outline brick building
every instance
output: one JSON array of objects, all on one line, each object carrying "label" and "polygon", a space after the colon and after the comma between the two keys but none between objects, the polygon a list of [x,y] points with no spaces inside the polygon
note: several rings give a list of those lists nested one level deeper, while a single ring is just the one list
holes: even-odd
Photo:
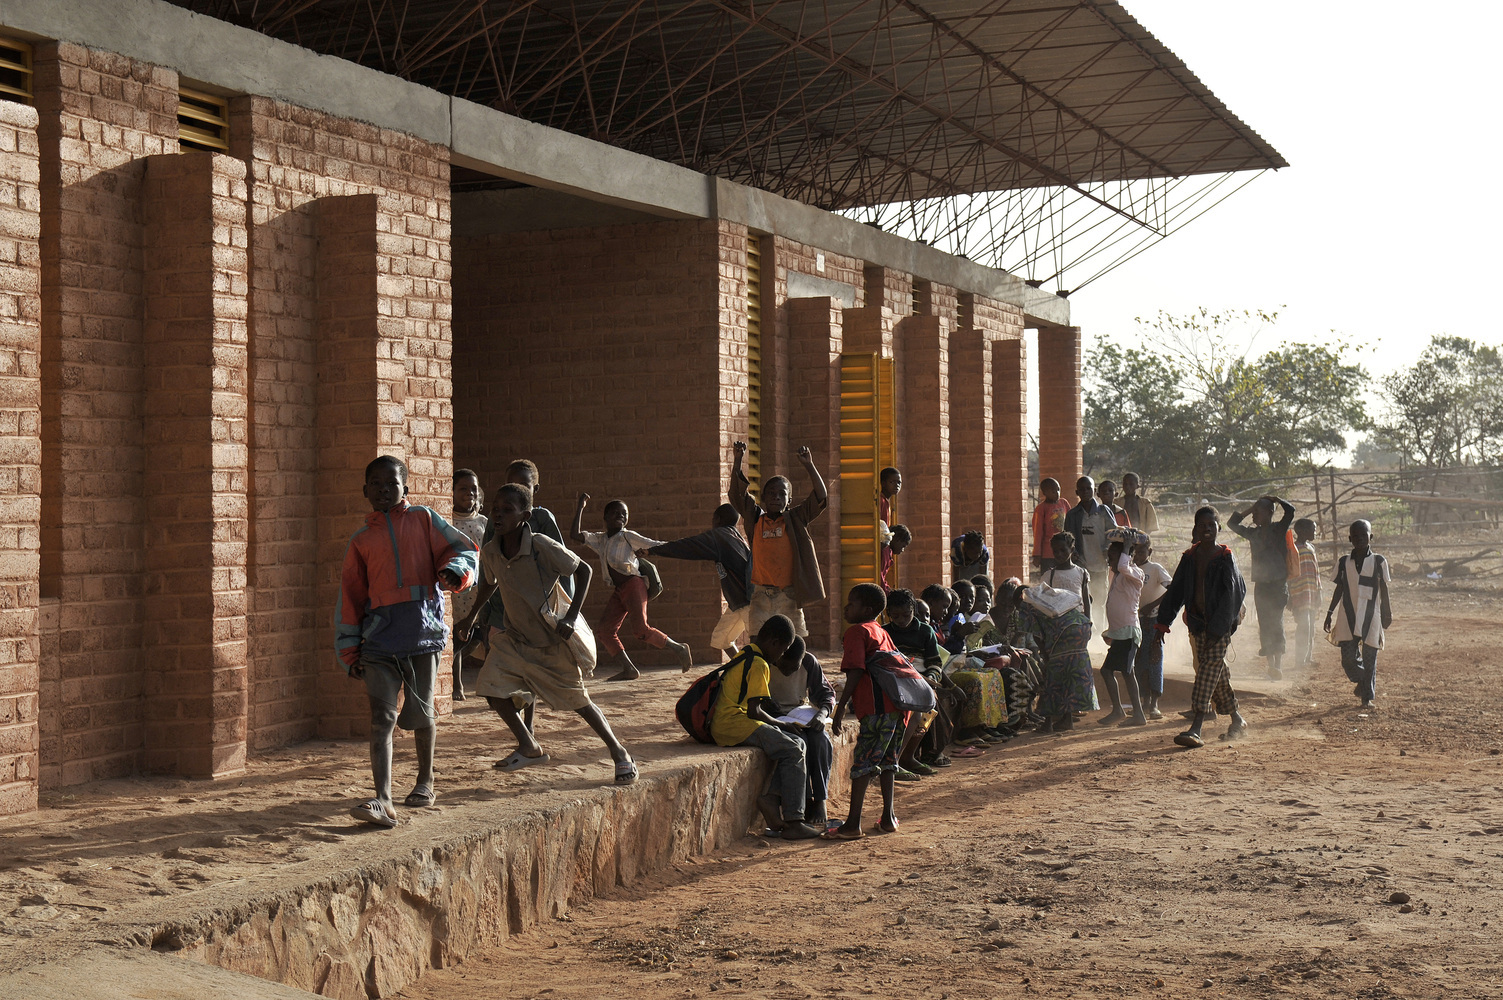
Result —
[{"label": "brick building", "polygon": [[[360,735],[366,699],[334,665],[330,620],[343,545],[362,517],[361,470],[379,452],[407,459],[413,500],[448,512],[453,468],[469,465],[492,487],[512,458],[532,457],[543,469],[539,500],[566,521],[576,490],[629,499],[636,528],[661,538],[701,531],[727,487],[731,441],[751,438],[760,475],[787,472],[802,490],[794,449],[809,444],[830,483],[831,509],[816,537],[832,594],[866,571],[876,465],[893,460],[907,476],[898,511],[916,538],[900,569],[905,583],[948,579],[948,539],[972,527],[991,539],[1000,575],[1024,571],[1028,504],[1026,382],[1035,365],[1044,408],[1038,443],[1042,473],[1071,482],[1081,469],[1080,336],[1065,299],[998,271],[777,194],[490,107],[251,29],[155,0],[10,0],[0,12],[0,587],[0,815],[34,809],[39,791],[138,771],[209,777],[242,771],[248,754],[299,740]],[[721,606],[711,569],[671,563],[655,623],[702,647]],[[838,642],[839,599],[809,615],[816,644]],[[1026,356],[1024,328],[1037,330],[1037,357]]]}]

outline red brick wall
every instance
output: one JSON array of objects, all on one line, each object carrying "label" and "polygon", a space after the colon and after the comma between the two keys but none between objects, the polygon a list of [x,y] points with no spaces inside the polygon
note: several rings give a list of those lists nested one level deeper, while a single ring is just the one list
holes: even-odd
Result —
[{"label": "red brick wall", "polygon": [[0,702],[0,817],[36,808],[38,792],[39,694],[38,581],[40,537],[40,227],[39,154],[36,110],[19,104],[0,102],[0,512]]},{"label": "red brick wall", "polygon": [[1031,489],[1027,481],[1026,340],[1019,336],[995,339],[990,345],[994,395],[994,432],[993,445],[995,496],[995,533],[993,537],[993,573],[996,580],[1016,576],[1027,581],[1031,555]]},{"label": "red brick wall", "polygon": [[[843,349],[842,318],[853,311],[842,311],[840,303],[828,298],[808,298],[788,301],[790,376],[789,382],[791,397],[799,403],[788,412],[788,440],[809,446],[825,478],[829,497],[827,512],[810,526],[829,597],[824,604],[804,609],[810,644],[816,649],[837,648],[845,627],[842,616],[845,592],[841,581],[840,516],[842,490],[850,487],[839,480],[840,400],[839,357]],[[787,473],[794,484],[794,497],[802,499],[807,488],[803,470],[791,470]],[[865,495],[871,496],[869,483],[859,485]]]},{"label": "red brick wall", "polygon": [[[488,492],[500,484],[507,463],[528,457],[540,467],[539,503],[553,511],[567,535],[579,490],[594,497],[583,522],[586,530],[600,530],[606,500],[624,498],[631,510],[631,527],[653,538],[670,539],[707,530],[714,507],[723,501],[730,456],[725,442],[745,427],[740,371],[724,372],[723,365],[745,351],[745,247],[739,230],[713,221],[668,221],[606,228],[542,231],[455,241],[455,460],[478,471]],[[660,560],[667,591],[650,607],[652,624],[694,647],[698,663],[715,658],[705,646],[722,607],[718,583],[710,564]],[[610,592],[594,555],[581,547],[597,574],[584,612],[595,622]],[[667,657],[624,635],[629,654],[642,663],[669,662]],[[739,404],[735,422],[724,419]]]},{"label": "red brick wall", "polygon": [[898,348],[903,403],[899,408],[899,435],[904,447],[900,465],[905,484],[898,498],[896,521],[906,524],[913,534],[913,543],[898,560],[900,584],[917,592],[927,585],[949,579],[948,547],[952,521],[951,498],[952,459],[951,454],[952,385],[948,325],[937,316],[909,316],[898,325]]},{"label": "red brick wall", "polygon": [[248,279],[245,164],[225,155],[191,152],[149,158],[143,189],[145,301],[145,459],[146,541],[144,566],[143,649],[149,668],[145,673],[144,770],[208,777],[244,772],[246,753],[247,352],[246,296]]},{"label": "red brick wall", "polygon": [[[382,451],[393,451],[410,465],[412,502],[430,504],[447,516],[452,510],[452,413],[449,398],[449,227],[448,150],[423,140],[259,97],[231,101],[231,153],[248,162],[250,210],[251,501],[249,741],[256,749],[313,737],[325,706],[333,719],[327,732],[362,729],[358,685],[344,679],[332,656],[333,579],[343,546],[367,510],[355,480],[320,478],[341,461],[363,466]],[[365,216],[365,267],[374,279],[367,289],[380,299],[355,306],[380,327],[384,430],[341,443],[342,452],[320,458],[318,329],[321,298],[349,303],[346,287],[319,288],[319,224],[346,211],[319,214],[320,199],[374,198]],[[441,669],[439,710],[449,710],[449,674]],[[375,369],[369,370],[368,398],[376,399]],[[335,702],[321,702],[320,685]]]},{"label": "red brick wall", "polygon": [[176,152],[176,72],[66,43],[44,43],[35,48],[34,75],[41,173],[42,345],[42,592],[58,600],[45,609],[42,637],[43,696],[41,713],[42,781],[46,787],[129,773],[138,765],[142,740],[142,591],[144,502],[141,188],[146,156]]},{"label": "red brick wall", "polygon": [[1080,327],[1049,327],[1038,330],[1040,421],[1039,443],[1040,478],[1052,477],[1059,481],[1063,497],[1074,503],[1074,483],[1082,475],[1083,418],[1081,382],[1082,341]]},{"label": "red brick wall", "polygon": [[991,342],[987,334],[971,328],[956,330],[951,340],[950,359],[950,411],[952,538],[966,531],[977,530],[989,541],[994,538],[993,439],[993,379]]}]

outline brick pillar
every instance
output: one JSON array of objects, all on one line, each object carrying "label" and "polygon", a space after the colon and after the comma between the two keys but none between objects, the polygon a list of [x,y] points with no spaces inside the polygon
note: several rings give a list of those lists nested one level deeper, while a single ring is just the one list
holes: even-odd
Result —
[{"label": "brick pillar", "polygon": [[902,586],[917,591],[930,583],[948,579],[948,551],[951,523],[951,416],[949,334],[941,320],[934,316],[911,316],[901,321],[898,339],[902,355],[904,404],[899,411],[906,458],[903,465],[904,487],[898,499],[899,521],[911,528],[913,543],[896,564]]},{"label": "brick pillar", "polygon": [[893,357],[896,320],[891,311],[879,306],[867,306],[844,310],[841,321],[843,331],[842,340],[842,351],[850,353],[874,353],[884,357]]},{"label": "brick pillar", "polygon": [[381,307],[378,196],[360,195],[322,199],[316,205],[318,244],[316,268],[318,357],[317,361],[318,541],[317,605],[327,630],[328,667],[319,673],[319,738],[336,739],[364,737],[369,731],[369,709],[363,685],[349,678],[334,663],[332,617],[346,545],[371,510],[362,493],[365,465],[384,452],[404,458],[406,363],[405,340],[389,337]]},{"label": "brick pillar", "polygon": [[1052,477],[1059,481],[1062,495],[1074,503],[1074,483],[1082,475],[1083,411],[1081,387],[1082,340],[1080,327],[1043,327],[1038,330],[1040,418],[1039,450],[1040,478]]},{"label": "brick pillar", "polygon": [[[839,358],[842,348],[842,313],[840,303],[827,297],[788,300],[790,387],[793,403],[788,414],[788,440],[790,453],[803,444],[809,446],[829,490],[829,504],[826,513],[810,527],[829,596],[824,604],[804,609],[812,649],[829,649],[837,647],[843,634],[844,593],[841,584],[839,448],[840,392]],[[793,482],[793,496],[796,501],[806,495],[801,470],[788,469],[786,473]]]},{"label": "brick pillar", "polygon": [[[980,531],[985,539],[994,539],[993,441],[994,419],[992,348],[988,334],[974,329],[961,329],[952,334],[950,344],[950,379],[949,383],[951,463],[951,537],[970,530]],[[948,568],[942,579],[950,579]]]},{"label": "brick pillar", "polygon": [[144,329],[145,526],[142,646],[146,664],[143,770],[215,778],[244,772],[246,758],[247,378],[248,259],[245,164],[228,156],[195,152],[149,158],[143,187],[145,324]]},{"label": "brick pillar", "polygon": [[1031,553],[1029,487],[1027,480],[1026,343],[1021,337],[996,339],[991,345],[994,397],[993,478],[996,503],[992,562],[994,579],[1001,580],[1013,575],[1028,580]]},{"label": "brick pillar", "polygon": [[39,748],[38,718],[39,692],[38,580],[40,535],[40,215],[38,117],[35,108],[0,101],[0,511],[4,511],[0,524],[0,817],[35,810],[38,798]]}]

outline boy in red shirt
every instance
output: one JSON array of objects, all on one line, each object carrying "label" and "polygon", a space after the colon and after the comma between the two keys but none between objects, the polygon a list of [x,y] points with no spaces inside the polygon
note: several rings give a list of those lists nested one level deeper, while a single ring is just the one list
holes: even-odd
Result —
[{"label": "boy in red shirt", "polygon": [[843,614],[850,626],[844,634],[841,670],[847,676],[843,692],[831,722],[832,736],[838,735],[848,705],[859,719],[859,730],[851,773],[850,810],[845,823],[825,835],[827,839],[852,840],[864,837],[861,826],[863,802],[872,774],[879,774],[884,810],[876,832],[893,833],[899,826],[893,807],[894,785],[908,714],[903,711],[880,711],[866,663],[871,655],[880,650],[898,652],[891,638],[877,621],[886,609],[886,596],[876,584],[859,584],[852,588]]},{"label": "boy in red shirt", "polygon": [[1054,535],[1063,531],[1066,516],[1070,509],[1070,504],[1062,499],[1059,482],[1052,478],[1045,478],[1039,483],[1044,499],[1034,509],[1032,522],[1033,538],[1034,542],[1032,556],[1034,566],[1044,573],[1057,565],[1050,544]]}]

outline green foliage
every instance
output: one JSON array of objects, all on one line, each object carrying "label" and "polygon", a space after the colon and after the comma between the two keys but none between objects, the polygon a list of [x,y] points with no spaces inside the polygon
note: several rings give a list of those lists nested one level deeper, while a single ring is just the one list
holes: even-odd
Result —
[{"label": "green foliage", "polygon": [[1184,318],[1160,314],[1152,320],[1138,319],[1143,347],[1123,348],[1111,343],[1098,344],[1086,358],[1085,457],[1087,469],[1121,471],[1130,469],[1157,480],[1227,481],[1293,470],[1308,463],[1316,452],[1344,449],[1346,432],[1368,426],[1362,395],[1367,373],[1347,358],[1356,350],[1341,340],[1329,345],[1290,343],[1252,359],[1249,344],[1277,321],[1277,312],[1246,310],[1215,313],[1202,309]]},{"label": "green foliage", "polygon": [[1481,345],[1467,338],[1436,335],[1413,365],[1386,376],[1382,381],[1386,405],[1384,419],[1375,436],[1383,446],[1399,454],[1406,463],[1434,469],[1471,464],[1496,464],[1503,459],[1503,355],[1496,346]]}]

